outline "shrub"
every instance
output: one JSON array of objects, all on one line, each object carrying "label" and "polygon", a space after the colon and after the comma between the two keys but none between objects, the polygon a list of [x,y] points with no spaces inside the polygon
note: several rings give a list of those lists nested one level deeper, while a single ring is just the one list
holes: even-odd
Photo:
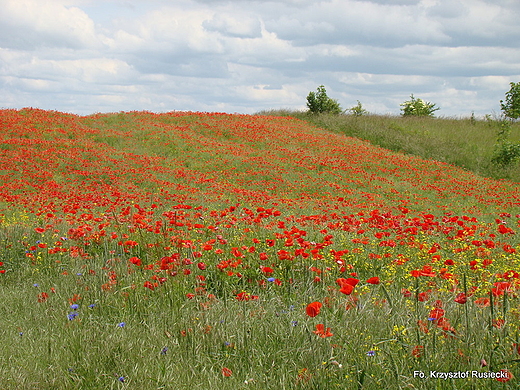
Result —
[{"label": "shrub", "polygon": [[511,127],[511,122],[505,119],[496,122],[499,126],[497,141],[495,145],[495,150],[492,158],[492,162],[499,165],[503,167],[507,166],[517,161],[520,157],[520,143],[513,143],[508,140]]},{"label": "shrub", "polygon": [[520,118],[520,82],[515,83],[511,82],[510,84],[511,88],[506,94],[506,98],[505,103],[502,99],[500,102],[501,104],[501,108],[506,117],[514,120]]},{"label": "shrub", "polygon": [[348,110],[352,115],[356,116],[360,116],[368,114],[368,111],[363,108],[361,103],[358,99],[357,101],[357,105],[350,108]]},{"label": "shrub", "polygon": [[421,99],[417,99],[412,95],[410,96],[411,100],[403,102],[400,106],[402,106],[401,111],[403,116],[427,116],[434,117],[434,111],[440,110],[436,107],[434,103],[426,102]]},{"label": "shrub", "polygon": [[327,96],[325,87],[322,85],[317,88],[317,93],[311,91],[307,97],[307,107],[309,108],[309,112],[314,113],[324,113],[341,114],[342,110],[339,104],[336,100],[331,98]]}]

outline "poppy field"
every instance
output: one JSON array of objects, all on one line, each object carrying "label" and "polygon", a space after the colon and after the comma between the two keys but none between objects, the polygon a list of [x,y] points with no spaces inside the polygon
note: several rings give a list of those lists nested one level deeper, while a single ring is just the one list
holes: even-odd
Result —
[{"label": "poppy field", "polygon": [[452,165],[389,151],[359,139],[332,133],[291,117],[187,112],[130,112],[81,116],[29,108],[0,110],[0,333],[4,342],[0,355],[0,388],[13,389],[517,389],[520,376],[520,183],[484,178]]}]

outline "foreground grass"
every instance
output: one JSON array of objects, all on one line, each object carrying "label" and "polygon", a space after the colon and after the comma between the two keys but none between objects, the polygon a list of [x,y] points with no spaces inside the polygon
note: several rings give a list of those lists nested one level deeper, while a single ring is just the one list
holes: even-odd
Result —
[{"label": "foreground grass", "polygon": [[[390,150],[419,156],[425,159],[444,162],[461,167],[482,176],[498,179],[505,179],[520,182],[520,161],[505,167],[498,166],[492,162],[499,126],[495,121],[463,119],[369,115],[358,116],[350,115],[333,115],[325,114],[315,115],[300,111],[280,110],[273,110],[258,113],[263,115],[290,116],[303,120],[330,131],[369,141],[374,144]],[[512,128],[510,141],[515,142],[520,142],[520,123],[515,123]]]},{"label": "foreground grass", "polygon": [[[11,259],[11,268],[2,277],[0,325],[4,346],[0,354],[5,363],[0,368],[0,387],[7,389],[114,389],[119,388],[174,389],[382,389],[416,388],[421,389],[516,389],[516,380],[502,383],[490,378],[471,378],[506,369],[516,378],[520,376],[518,361],[520,299],[511,286],[495,295],[485,293],[497,277],[483,269],[470,270],[463,262],[457,262],[452,271],[467,273],[455,290],[450,279],[428,276],[410,277],[406,270],[420,266],[425,260],[411,258],[401,270],[384,262],[400,253],[412,253],[418,249],[387,249],[374,258],[372,265],[361,254],[348,256],[357,274],[343,273],[333,270],[333,262],[299,259],[267,262],[273,267],[272,279],[260,271],[256,253],[245,256],[241,266],[232,269],[243,273],[242,277],[224,272],[215,266],[221,262],[219,254],[210,252],[198,258],[188,249],[180,251],[182,261],[168,271],[131,264],[130,257],[152,258],[157,249],[124,250],[115,240],[81,246],[89,255],[50,254],[41,247],[23,254],[23,242],[29,246],[58,239],[68,227],[56,225],[53,233],[36,234],[27,220],[24,224],[2,228],[4,256]],[[258,232],[244,235],[245,226],[238,225],[223,232],[231,241],[217,247],[223,249],[252,244],[269,254],[268,235]],[[331,247],[362,253],[351,234],[336,232],[334,240],[345,244]],[[353,293],[346,295],[340,292],[335,279],[355,275],[359,282]],[[430,377],[430,372],[476,372],[468,378],[444,380]],[[503,264],[496,260],[495,270],[516,268],[519,259],[513,255]],[[306,305],[317,301],[323,304],[315,318],[308,315]],[[379,253],[378,241],[367,240],[362,252]],[[443,326],[433,313],[441,308],[449,319]],[[453,300],[461,291],[468,294],[468,302],[464,305]],[[381,277],[380,285],[364,282],[373,274]],[[150,242],[142,232],[134,232],[144,246]],[[193,231],[192,239],[202,238],[206,233]],[[331,333],[316,333],[318,323]],[[199,269],[197,260],[203,258],[206,269]],[[80,242],[64,243],[75,249]],[[474,287],[475,297],[470,297],[470,286]],[[281,242],[271,249],[279,250]],[[245,299],[237,299],[243,291]],[[439,241],[443,247],[451,244]]]}]

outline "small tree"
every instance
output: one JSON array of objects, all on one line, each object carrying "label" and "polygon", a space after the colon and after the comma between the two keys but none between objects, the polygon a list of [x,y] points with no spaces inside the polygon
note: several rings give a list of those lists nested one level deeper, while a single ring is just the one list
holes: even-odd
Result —
[{"label": "small tree", "polygon": [[310,92],[307,97],[307,106],[311,113],[324,113],[341,114],[342,110],[339,104],[336,100],[331,98],[327,96],[325,87],[322,85],[317,88],[318,93]]},{"label": "small tree", "polygon": [[360,116],[368,114],[368,111],[364,109],[360,101],[358,99],[357,101],[357,105],[350,108],[348,110],[352,115],[356,116]]},{"label": "small tree", "polygon": [[510,84],[511,88],[506,94],[506,101],[500,100],[501,108],[504,113],[505,117],[515,120],[520,117],[520,82],[515,83],[511,82]]},{"label": "small tree", "polygon": [[435,111],[440,109],[436,107],[434,103],[426,102],[421,99],[416,99],[411,93],[410,100],[400,104],[403,117],[404,116],[428,116],[433,117]]}]

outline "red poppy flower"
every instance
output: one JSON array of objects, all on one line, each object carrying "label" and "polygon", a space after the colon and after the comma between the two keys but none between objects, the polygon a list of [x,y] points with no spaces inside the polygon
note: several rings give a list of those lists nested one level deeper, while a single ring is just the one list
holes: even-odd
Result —
[{"label": "red poppy flower", "polygon": [[322,308],[322,303],[320,302],[313,302],[306,306],[306,313],[309,317],[313,317],[317,316],[320,312],[321,306]]},{"label": "red poppy flower", "polygon": [[336,281],[337,284],[341,287],[342,287],[346,284],[350,285],[353,287],[355,287],[359,281],[358,279],[354,278],[338,278]]},{"label": "red poppy flower", "polygon": [[374,284],[375,285],[380,284],[380,280],[379,277],[375,276],[376,277],[372,277],[368,279],[367,280],[366,282],[370,284]]},{"label": "red poppy flower", "polygon": [[479,299],[475,300],[475,303],[478,307],[482,308],[490,306],[490,299],[488,298],[482,297],[484,298],[477,298]]},{"label": "red poppy flower", "polygon": [[513,378],[513,374],[508,370],[506,369],[502,369],[498,372],[500,373],[496,379],[497,381],[502,382],[507,382]]},{"label": "red poppy flower", "polygon": [[454,300],[457,303],[461,304],[465,304],[467,301],[467,297],[465,293],[459,293]]},{"label": "red poppy flower", "polygon": [[137,257],[131,257],[130,259],[129,257],[129,262],[137,266],[141,266],[142,262],[140,261],[142,260]]},{"label": "red poppy flower", "polygon": [[330,330],[332,329],[329,327],[325,329],[325,326],[322,324],[317,324],[316,326],[316,330],[312,332],[323,338],[329,337],[333,336],[333,335]]},{"label": "red poppy flower", "polygon": [[223,367],[222,370],[222,375],[225,377],[229,377],[233,375],[232,370],[226,367]]},{"label": "red poppy flower", "polygon": [[437,320],[444,316],[445,311],[443,309],[439,308],[435,308],[430,311],[429,316],[430,319]]},{"label": "red poppy flower", "polygon": [[39,294],[38,295],[38,302],[40,303],[45,302],[48,298],[48,293],[44,292],[43,292]]},{"label": "red poppy flower", "polygon": [[349,295],[353,292],[354,288],[360,280],[353,278],[337,278],[336,282],[341,288],[340,287],[340,292],[344,294]]},{"label": "red poppy flower", "polygon": [[421,357],[424,351],[424,346],[420,345],[418,345],[414,347],[411,353],[412,355],[413,356],[417,358]]},{"label": "red poppy flower", "polygon": [[349,295],[353,292],[354,288],[353,286],[348,284],[344,284],[339,291],[344,294]]}]

